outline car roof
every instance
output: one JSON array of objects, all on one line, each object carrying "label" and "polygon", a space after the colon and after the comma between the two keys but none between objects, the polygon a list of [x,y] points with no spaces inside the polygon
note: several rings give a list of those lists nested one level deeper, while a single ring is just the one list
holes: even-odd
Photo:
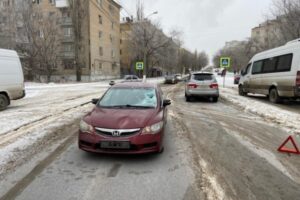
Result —
[{"label": "car roof", "polygon": [[119,83],[111,87],[116,88],[156,88],[159,86],[155,83],[135,82],[122,82],[124,83]]}]

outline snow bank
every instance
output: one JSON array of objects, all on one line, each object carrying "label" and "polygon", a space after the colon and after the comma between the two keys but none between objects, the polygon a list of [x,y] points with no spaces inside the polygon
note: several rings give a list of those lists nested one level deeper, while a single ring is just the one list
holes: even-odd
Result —
[{"label": "snow bank", "polygon": [[240,107],[246,111],[256,114],[262,117],[267,120],[275,123],[286,129],[286,130],[292,134],[296,134],[300,133],[300,114],[290,111],[286,110],[275,105],[268,104],[263,102],[257,101],[248,97],[239,96],[238,93],[237,89],[227,88],[220,88],[220,96],[235,105]]}]

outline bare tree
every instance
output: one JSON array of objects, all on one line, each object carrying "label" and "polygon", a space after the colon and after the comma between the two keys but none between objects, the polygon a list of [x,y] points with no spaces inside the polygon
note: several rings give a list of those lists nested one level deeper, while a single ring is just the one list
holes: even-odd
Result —
[{"label": "bare tree", "polygon": [[85,21],[87,15],[88,5],[88,0],[68,0],[69,4],[68,9],[70,13],[70,16],[72,20],[72,24],[74,37],[74,44],[75,56],[74,63],[76,71],[76,79],[77,81],[81,81],[82,70],[82,66],[85,65],[83,58],[80,56],[82,52],[84,44],[83,45],[84,41],[83,29],[87,29]]},{"label": "bare tree", "polygon": [[273,0],[273,2],[271,12],[274,18],[276,18],[280,32],[280,37],[276,39],[282,39],[281,43],[289,41],[295,39],[300,38],[300,1],[298,0]]},{"label": "bare tree", "polygon": [[46,15],[42,12],[29,1],[24,1],[22,7],[20,11],[21,15],[20,16],[22,20],[22,25],[24,29],[25,39],[21,45],[19,43],[18,50],[24,53],[26,57],[27,64],[30,68],[30,73],[40,75],[46,75],[48,83],[50,81],[51,77],[57,66],[59,58],[60,52],[60,43],[61,35],[58,20],[59,20],[58,16],[54,13],[50,16]]}]

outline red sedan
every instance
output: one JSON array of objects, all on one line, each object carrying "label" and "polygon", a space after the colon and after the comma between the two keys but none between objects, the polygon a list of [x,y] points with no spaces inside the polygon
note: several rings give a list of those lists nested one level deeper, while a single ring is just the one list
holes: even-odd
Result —
[{"label": "red sedan", "polygon": [[104,94],[102,98],[93,100],[93,103],[96,104],[95,108],[81,120],[78,140],[79,148],[85,151],[100,153],[136,154],[155,152],[163,152],[163,147],[164,127],[165,127],[167,116],[167,111],[166,107],[171,104],[171,101],[163,99],[163,95],[159,86],[155,84],[142,83],[138,82],[133,82],[131,83],[121,83],[112,87]]}]

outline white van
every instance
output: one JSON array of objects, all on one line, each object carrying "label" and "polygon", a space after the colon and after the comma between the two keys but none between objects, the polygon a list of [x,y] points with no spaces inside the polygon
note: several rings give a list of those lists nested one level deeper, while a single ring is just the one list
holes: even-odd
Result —
[{"label": "white van", "polygon": [[25,96],[24,83],[24,78],[21,63],[18,55],[16,51],[0,49],[0,111],[5,109],[9,105],[11,100],[15,100],[23,98]]},{"label": "white van", "polygon": [[283,98],[294,99],[300,98],[300,39],[292,41],[283,46],[273,49],[256,54],[250,61],[246,68],[243,69],[241,73],[241,78],[239,82],[239,95],[247,95],[247,93],[262,94],[268,96],[270,101],[274,103],[279,103]]}]

